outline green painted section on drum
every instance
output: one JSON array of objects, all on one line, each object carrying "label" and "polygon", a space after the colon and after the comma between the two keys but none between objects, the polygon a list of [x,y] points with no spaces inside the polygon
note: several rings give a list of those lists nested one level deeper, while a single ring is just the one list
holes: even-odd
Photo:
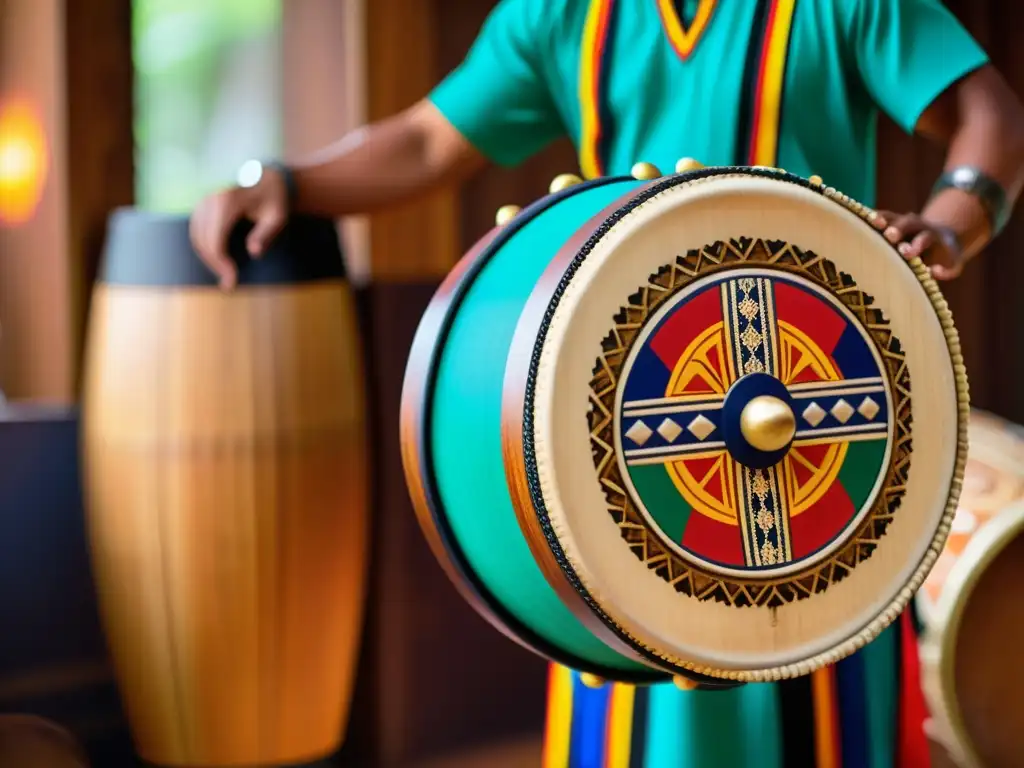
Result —
[{"label": "green painted section on drum", "polygon": [[[489,590],[514,616],[548,642],[594,664],[631,672],[648,668],[613,651],[587,629],[562,602],[537,566],[516,519],[506,481],[501,444],[501,402],[506,360],[519,317],[534,286],[556,251],[582,224],[642,182],[627,180],[580,191],[547,209],[515,233],[491,259],[466,294],[450,330],[438,368],[433,407],[432,451],[439,492],[450,526],[471,567]],[[580,402],[580,419],[585,421],[587,402]],[[603,507],[594,514],[607,515]]]},{"label": "green painted section on drum", "polygon": [[672,480],[664,464],[629,465],[628,472],[639,497],[643,500],[647,511],[658,527],[670,540],[677,543],[681,542],[684,531],[693,507],[686,501]]},{"label": "green painted section on drum", "polygon": [[847,493],[855,509],[860,510],[869,499],[872,491],[875,487],[879,477],[886,470],[883,466],[887,440],[875,440],[855,441],[847,444],[847,452],[839,472],[838,480],[841,486]]},{"label": "green painted section on drum", "polygon": [[[639,497],[644,500],[645,508],[660,530],[673,542],[679,543],[693,509],[677,489],[664,464],[629,465],[628,472]],[[883,466],[887,441],[883,440],[850,442],[838,478],[841,487],[845,489],[855,509],[860,509],[868,500]]]}]

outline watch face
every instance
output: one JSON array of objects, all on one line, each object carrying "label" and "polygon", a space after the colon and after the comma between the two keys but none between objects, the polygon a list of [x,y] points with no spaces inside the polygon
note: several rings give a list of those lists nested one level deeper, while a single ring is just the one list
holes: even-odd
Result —
[{"label": "watch face", "polygon": [[244,188],[249,188],[254,186],[261,180],[263,173],[263,164],[257,160],[251,160],[244,163],[240,168],[237,175],[237,185]]},{"label": "watch face", "polygon": [[959,186],[969,186],[974,184],[978,175],[973,169],[965,167],[961,167],[954,170],[951,176],[953,183]]}]

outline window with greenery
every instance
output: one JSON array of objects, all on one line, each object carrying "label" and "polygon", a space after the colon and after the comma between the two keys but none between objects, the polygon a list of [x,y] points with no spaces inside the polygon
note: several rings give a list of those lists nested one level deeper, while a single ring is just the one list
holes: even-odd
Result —
[{"label": "window with greenery", "polygon": [[280,94],[280,21],[282,0],[133,0],[133,53],[136,76],[135,92],[136,200],[139,207],[168,212],[187,212],[203,195],[233,181],[237,169],[245,160],[279,155],[281,147]]}]

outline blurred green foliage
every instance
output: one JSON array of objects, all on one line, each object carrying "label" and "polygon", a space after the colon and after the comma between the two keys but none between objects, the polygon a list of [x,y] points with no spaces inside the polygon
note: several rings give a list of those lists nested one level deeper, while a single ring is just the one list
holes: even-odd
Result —
[{"label": "blurred green foliage", "polygon": [[[280,29],[281,0],[133,0],[133,55],[136,72],[135,96],[136,196],[138,206],[155,210],[180,212],[190,209],[203,194],[232,181],[230,169],[237,168],[237,158],[224,159],[224,138],[211,135],[218,102],[224,98],[225,74],[233,56],[247,43],[274,40]],[[278,152],[280,141],[279,119],[275,118],[273,126],[261,125],[257,135],[272,137],[258,148],[270,156]],[[247,114],[236,116],[243,133]],[[257,111],[257,119],[266,120],[266,108]],[[280,48],[265,46],[273,54]]]}]

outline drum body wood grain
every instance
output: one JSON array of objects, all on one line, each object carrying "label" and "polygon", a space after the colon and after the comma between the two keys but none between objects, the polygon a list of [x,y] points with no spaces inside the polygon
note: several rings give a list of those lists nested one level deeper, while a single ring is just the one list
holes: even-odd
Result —
[{"label": "drum body wood grain", "polygon": [[[187,246],[186,222],[121,211],[112,222],[105,265],[93,296],[83,397],[83,451],[92,552],[104,626],[137,748],[143,758],[159,765],[278,765],[321,757],[338,747],[347,718],[361,626],[367,545],[365,441],[361,362],[351,294],[343,279],[339,249],[330,222],[294,220],[261,262],[243,262],[238,289],[228,296],[213,286]],[[239,235],[232,239],[233,253],[245,248]]]},{"label": "drum body wood grain", "polygon": [[482,238],[443,283],[424,316],[411,351],[402,400],[402,444],[408,485],[427,539],[463,594],[497,628],[552,661],[607,679],[646,683],[672,675],[682,685],[723,685],[797,677],[841,658],[872,639],[898,615],[937,557],[953,514],[966,452],[967,386],[951,316],[924,265],[904,261],[871,224],[871,212],[830,187],[771,169],[706,168],[654,179],[647,173],[569,185],[523,209],[499,211],[499,226]]},{"label": "drum body wood grain", "polygon": [[1024,581],[1024,429],[977,409],[971,415],[969,456],[959,508],[945,549],[916,599],[924,625],[921,641],[922,682],[931,715],[933,737],[945,746],[952,758],[965,768],[1018,765],[1024,756],[1024,707],[1021,703],[1024,669],[1018,645],[1024,634],[1024,605],[1018,592]]}]

